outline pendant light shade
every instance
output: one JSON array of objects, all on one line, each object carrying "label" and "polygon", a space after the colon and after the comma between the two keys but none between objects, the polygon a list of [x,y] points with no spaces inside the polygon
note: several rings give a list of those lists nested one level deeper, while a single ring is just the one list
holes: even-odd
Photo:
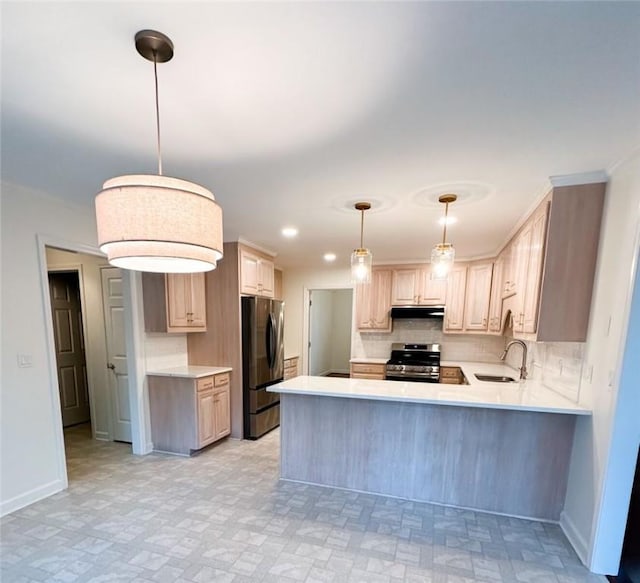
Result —
[{"label": "pendant light shade", "polygon": [[361,228],[360,247],[354,250],[351,256],[351,279],[352,283],[361,284],[367,284],[371,282],[372,256],[371,252],[363,246],[364,216],[364,212],[372,207],[369,202],[360,202],[355,204],[355,209],[361,212]]},{"label": "pendant light shade", "polygon": [[445,279],[447,276],[454,262],[455,256],[455,250],[452,244],[446,242],[446,237],[448,218],[448,209],[449,205],[457,200],[457,195],[453,194],[446,194],[439,197],[439,202],[445,204],[445,211],[443,231],[443,238],[442,243],[436,244],[432,250],[431,255],[432,274],[435,279]]},{"label": "pendant light shade", "polygon": [[213,270],[223,255],[222,211],[211,192],[202,186],[185,180],[164,176],[162,170],[157,74],[156,64],[171,60],[173,53],[173,45],[168,37],[156,31],[145,30],[137,33],[135,38],[137,51],[146,59],[154,63],[158,166],[158,175],[126,175],[107,180],[95,198],[98,244],[112,265],[129,270],[168,273],[191,273]]},{"label": "pendant light shade", "polygon": [[222,212],[210,191],[194,183],[170,177],[153,175],[130,175],[107,180],[95,200],[99,245],[112,265],[130,270],[172,273],[190,273],[212,270],[223,255]]}]

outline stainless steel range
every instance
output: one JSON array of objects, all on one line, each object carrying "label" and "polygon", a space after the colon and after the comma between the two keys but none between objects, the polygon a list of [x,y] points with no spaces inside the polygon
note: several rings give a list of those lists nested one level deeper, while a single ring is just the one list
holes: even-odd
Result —
[{"label": "stainless steel range", "polygon": [[440,344],[413,344],[393,343],[391,356],[386,365],[386,380],[399,380],[438,383],[440,376]]}]

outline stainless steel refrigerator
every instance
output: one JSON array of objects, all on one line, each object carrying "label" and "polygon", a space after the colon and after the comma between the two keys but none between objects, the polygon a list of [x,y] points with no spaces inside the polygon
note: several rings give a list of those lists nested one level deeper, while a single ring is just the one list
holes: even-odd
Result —
[{"label": "stainless steel refrigerator", "polygon": [[284,369],[284,349],[283,340],[284,306],[283,301],[254,297],[242,297],[242,332],[243,380],[244,438],[256,439],[278,426],[280,421],[279,393],[269,393],[265,388],[282,380]]}]

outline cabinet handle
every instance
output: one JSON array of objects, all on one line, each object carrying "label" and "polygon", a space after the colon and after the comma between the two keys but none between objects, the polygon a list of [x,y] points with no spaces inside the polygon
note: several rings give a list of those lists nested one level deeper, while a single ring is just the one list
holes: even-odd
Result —
[{"label": "cabinet handle", "polygon": [[486,326],[487,324],[487,319],[485,318],[483,318],[482,323],[483,326]]}]

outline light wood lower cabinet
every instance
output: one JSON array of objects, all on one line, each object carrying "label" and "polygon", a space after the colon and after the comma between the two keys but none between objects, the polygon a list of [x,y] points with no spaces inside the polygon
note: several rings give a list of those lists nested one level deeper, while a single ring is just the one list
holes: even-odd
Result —
[{"label": "light wood lower cabinet", "polygon": [[286,380],[298,376],[298,363],[299,359],[297,356],[295,357],[288,358],[284,360],[284,373],[283,377],[285,381]]},{"label": "light wood lower cabinet", "polygon": [[198,379],[155,375],[148,375],[152,439],[154,446],[154,450],[187,455],[208,445],[230,434],[230,397],[229,393],[230,373],[226,372]]},{"label": "light wood lower cabinet", "polygon": [[384,380],[386,373],[386,364],[370,363],[351,363],[350,368],[350,377],[353,378],[365,379]]}]

